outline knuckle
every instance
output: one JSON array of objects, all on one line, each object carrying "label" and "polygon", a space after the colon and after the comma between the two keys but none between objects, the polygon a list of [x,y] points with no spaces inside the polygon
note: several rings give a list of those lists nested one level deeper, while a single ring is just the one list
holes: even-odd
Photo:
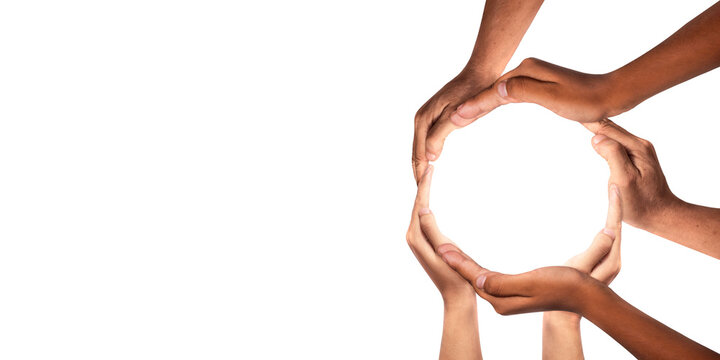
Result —
[{"label": "knuckle", "polygon": [[409,230],[406,234],[406,241],[410,247],[413,247],[415,243],[415,237],[413,232]]},{"label": "knuckle", "polygon": [[514,77],[506,80],[506,90],[508,95],[512,97],[517,97],[522,95],[527,84],[525,78],[521,77]]},{"label": "knuckle", "polygon": [[501,282],[495,280],[495,278],[489,275],[486,279],[483,287],[486,292],[492,294],[496,294],[500,292],[502,287]]},{"label": "knuckle", "polygon": [[540,60],[534,57],[529,57],[521,61],[520,66],[526,67],[538,65],[540,62]]},{"label": "knuckle", "polygon": [[492,305],[495,311],[499,314],[505,316],[509,314],[509,310],[506,306],[501,303],[494,303]]},{"label": "knuckle", "polygon": [[649,141],[645,139],[640,138],[639,141],[639,142],[643,149],[649,152],[653,152],[654,150],[654,145]]}]

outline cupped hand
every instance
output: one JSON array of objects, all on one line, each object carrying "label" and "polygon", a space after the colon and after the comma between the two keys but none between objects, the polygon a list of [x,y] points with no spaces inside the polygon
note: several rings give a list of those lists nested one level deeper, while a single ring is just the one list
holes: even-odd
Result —
[{"label": "cupped hand", "polygon": [[623,216],[621,195],[616,185],[609,186],[609,205],[605,228],[597,235],[588,249],[569,260],[567,266],[547,267],[516,275],[506,275],[483,268],[451,242],[443,242],[432,218],[425,221],[426,215],[420,214],[420,220],[430,241],[438,237],[436,250],[443,260],[472,285],[478,295],[489,302],[498,313],[505,315],[530,312],[559,310],[573,312],[581,315],[586,304],[588,290],[594,286],[604,287],[614,279],[620,270],[620,251],[621,225]]},{"label": "cupped hand", "polygon": [[619,274],[621,267],[621,233],[623,217],[622,206],[622,202],[618,188],[615,184],[610,184],[608,195],[609,200],[608,211],[605,228],[598,233],[589,247],[583,252],[573,257],[566,262],[565,265],[571,267],[588,274],[593,278],[607,285]]},{"label": "cupped hand", "polygon": [[670,190],[653,146],[650,142],[633,135],[610,120],[606,119],[598,122],[585,124],[588,129],[596,134],[592,139],[593,148],[607,161],[610,169],[610,178],[609,182],[617,185],[623,195],[623,220],[627,223],[638,228],[647,229],[655,222],[661,221],[665,210],[681,202]]},{"label": "cupped hand", "polygon": [[519,66],[500,77],[493,86],[477,94],[459,106],[450,118],[453,125],[460,127],[468,125],[503,104],[524,102],[538,104],[565,118],[581,122],[593,122],[630,110],[624,104],[624,99],[618,99],[613,90],[614,78],[612,73],[599,75],[582,73],[533,58],[526,58]]},{"label": "cupped hand", "polygon": [[462,103],[490,85],[495,81],[496,77],[481,74],[472,70],[464,70],[429,99],[416,113],[415,122],[412,162],[415,179],[419,182],[420,178],[424,173],[429,161],[434,161],[439,157],[443,147],[445,139],[452,131],[460,127],[453,124],[449,119],[451,113]]},{"label": "cupped hand", "polygon": [[[474,302],[475,296],[473,288],[467,281],[449,266],[436,254],[435,249],[442,244],[452,243],[451,241],[441,234],[438,229],[433,216],[429,209],[429,198],[433,167],[429,166],[421,177],[418,186],[417,195],[412,212],[410,225],[406,235],[407,243],[421,265],[439,290],[445,302],[461,301],[469,298]],[[432,227],[428,226],[431,221]],[[428,230],[429,234],[423,231]]]}]

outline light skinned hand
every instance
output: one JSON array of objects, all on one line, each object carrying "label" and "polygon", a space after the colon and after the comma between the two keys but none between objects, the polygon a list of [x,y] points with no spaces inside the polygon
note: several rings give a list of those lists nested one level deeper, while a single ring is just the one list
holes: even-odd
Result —
[{"label": "light skinned hand", "polygon": [[431,164],[419,180],[417,194],[411,216],[410,225],[406,235],[407,242],[418,261],[435,284],[446,303],[468,297],[474,299],[475,295],[473,287],[455,271],[446,264],[435,251],[438,246],[452,242],[440,233],[436,227],[427,236],[422,229],[422,223],[434,219],[428,208],[429,204],[430,187],[434,168]]},{"label": "light skinned hand", "polygon": [[498,107],[510,103],[534,103],[542,106],[565,118],[581,122],[594,122],[630,110],[617,104],[621,101],[612,97],[612,74],[587,74],[562,67],[534,58],[527,58],[516,68],[501,76],[492,87],[480,92],[459,106],[450,118],[452,123],[458,127],[466,126]]},{"label": "light skinned hand", "polygon": [[615,184],[610,184],[608,196],[609,200],[608,211],[605,228],[597,234],[588,249],[568,260],[564,265],[571,267],[588,274],[595,279],[607,285],[609,285],[619,273],[621,268],[621,239],[623,215],[622,204],[619,191]]},{"label": "light skinned hand", "polygon": [[445,139],[453,130],[459,128],[450,121],[450,114],[461,104],[482,90],[491,85],[496,78],[482,75],[473,70],[464,70],[429,99],[417,112],[415,116],[415,124],[412,162],[415,179],[419,182],[420,178],[424,173],[429,161],[437,160],[442,150]]}]

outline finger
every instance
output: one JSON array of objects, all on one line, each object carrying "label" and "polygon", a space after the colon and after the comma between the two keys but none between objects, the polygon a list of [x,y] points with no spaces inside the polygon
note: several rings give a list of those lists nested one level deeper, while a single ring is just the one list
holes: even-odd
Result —
[{"label": "finger", "polygon": [[606,222],[606,228],[615,232],[616,236],[619,236],[623,217],[622,204],[621,198],[620,191],[617,185],[611,184],[609,187],[609,191],[608,196],[609,200],[608,211]]},{"label": "finger", "polygon": [[[441,245],[436,248],[436,251],[449,266],[477,288],[482,289],[482,286],[478,286],[477,280],[484,274],[489,272],[488,270],[480,266],[471,258],[465,254],[454,244],[447,243]],[[484,276],[482,278],[484,282]]]},{"label": "finger", "polygon": [[434,161],[438,159],[443,149],[445,140],[450,133],[460,127],[451,122],[448,116],[444,116],[434,123],[432,127],[429,130],[426,139],[425,150],[426,148],[426,158],[430,161]]},{"label": "finger", "polygon": [[486,274],[481,274],[476,281],[479,288],[491,295],[500,297],[515,296],[531,296],[531,292],[533,288],[533,272],[529,272],[516,275],[509,275],[493,272]]},{"label": "finger", "polygon": [[439,229],[435,220],[435,218],[430,209],[426,208],[422,208],[419,212],[420,218],[420,226],[423,233],[432,245],[435,250],[441,245],[447,243],[453,243],[449,239],[442,234]]},{"label": "finger", "polygon": [[542,106],[554,111],[556,94],[556,84],[552,82],[544,81],[532,77],[522,76],[517,76],[506,80],[506,99],[512,102],[521,102],[534,103]]},{"label": "finger", "polygon": [[414,211],[415,213],[421,209],[429,207],[430,187],[431,187],[432,175],[434,168],[432,165],[428,165],[418,184],[417,194],[416,197]]},{"label": "finger", "polygon": [[490,297],[487,299],[491,304],[497,313],[501,315],[511,315],[524,313],[541,311],[545,310],[537,305],[537,300],[531,297],[519,296],[512,296],[508,297]]},{"label": "finger", "polygon": [[611,175],[611,181],[622,184],[628,184],[634,177],[638,175],[638,170],[632,162],[626,150],[621,143],[603,134],[597,134],[592,139],[592,144],[595,151],[606,160],[609,166]]},{"label": "finger", "polygon": [[586,250],[570,259],[566,264],[578,270],[589,274],[595,267],[611,250],[614,240],[614,234],[610,233],[607,233],[603,230],[596,235],[592,243]]},{"label": "finger", "polygon": [[609,284],[617,275],[621,268],[621,254],[622,210],[622,201],[619,188],[615,184],[611,184],[609,192],[609,201],[608,214],[605,227],[604,232],[613,234],[614,240],[608,255],[591,271],[591,276],[607,284]]},{"label": "finger", "polygon": [[597,135],[605,135],[620,143],[625,148],[633,150],[640,150],[642,147],[642,140],[629,132],[612,121],[608,119],[603,119],[603,120],[583,124],[586,128]]},{"label": "finger", "polygon": [[500,106],[511,102],[501,95],[507,95],[506,84],[503,80],[495,83],[492,87],[487,88],[471,98],[467,100],[456,109],[450,116],[450,122],[458,128],[466,126]]},{"label": "finger", "polygon": [[413,144],[412,164],[414,176],[417,182],[419,182],[421,176],[425,173],[428,163],[426,156],[425,146],[427,133],[430,122],[426,120],[426,117],[417,115],[415,119],[415,126]]}]

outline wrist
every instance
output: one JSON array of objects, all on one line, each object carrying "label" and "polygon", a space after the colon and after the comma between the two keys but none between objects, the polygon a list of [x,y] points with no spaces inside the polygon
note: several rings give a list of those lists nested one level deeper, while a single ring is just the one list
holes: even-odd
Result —
[{"label": "wrist", "polygon": [[543,323],[545,327],[565,327],[563,328],[572,327],[580,327],[580,322],[582,317],[578,314],[572,312],[560,311],[548,311],[543,314]]},{"label": "wrist", "polygon": [[443,299],[445,312],[457,312],[476,311],[477,306],[476,295],[474,292],[468,294],[462,293],[463,294],[443,295]]},{"label": "wrist", "polygon": [[602,312],[605,303],[606,305],[612,296],[616,296],[612,290],[605,284],[588,276],[581,286],[578,292],[581,298],[577,314],[579,316],[584,317],[592,321],[593,317],[598,311]]},{"label": "wrist", "polygon": [[609,87],[607,93],[607,102],[608,116],[614,116],[629,111],[652,95],[648,91],[642,82],[635,81],[632,72],[626,67],[622,67],[604,75],[607,79]]},{"label": "wrist", "polygon": [[477,61],[475,61],[471,58],[463,69],[460,74],[469,78],[480,84],[484,84],[484,87],[488,87],[494,83],[502,74],[503,68],[498,69],[498,66],[493,66]]},{"label": "wrist", "polygon": [[636,227],[656,234],[663,231],[665,227],[674,223],[672,220],[683,217],[681,216],[694,206],[678,198],[673,194],[671,193],[662,200],[658,202],[651,208],[655,209],[645,217]]}]

